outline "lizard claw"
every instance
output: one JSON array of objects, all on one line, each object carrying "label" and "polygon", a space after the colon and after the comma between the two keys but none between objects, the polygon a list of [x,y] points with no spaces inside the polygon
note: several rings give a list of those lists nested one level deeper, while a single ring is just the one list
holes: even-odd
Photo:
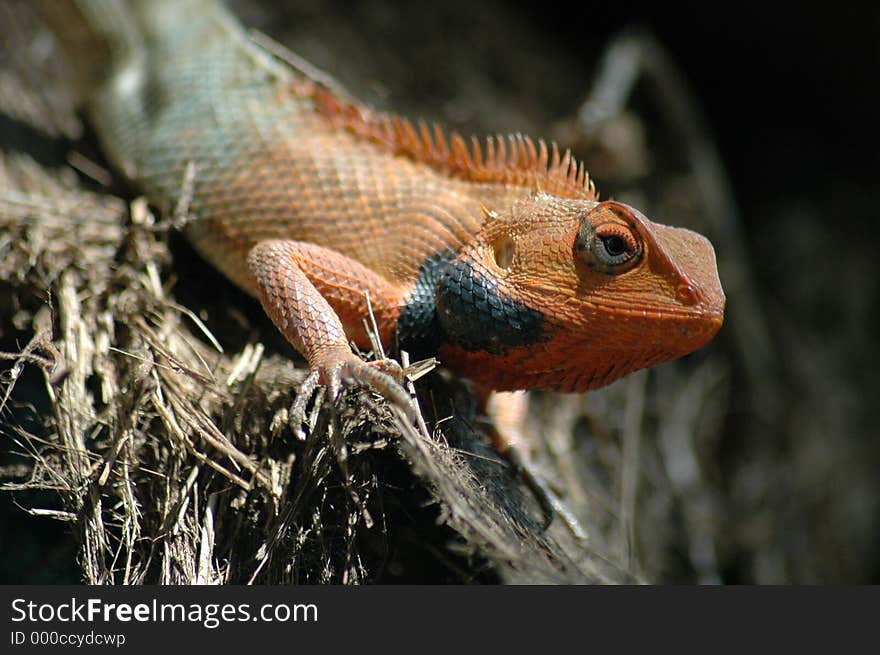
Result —
[{"label": "lizard claw", "polygon": [[301,385],[291,411],[290,423],[298,439],[306,439],[302,427],[307,403],[320,384],[326,385],[330,402],[335,403],[338,399],[343,385],[352,386],[359,384],[370,387],[379,393],[390,403],[403,409],[410,421],[415,418],[415,407],[409,395],[402,386],[404,375],[402,367],[394,360],[388,359],[366,362],[351,352],[340,351],[327,354],[321,363],[312,367],[311,371]]},{"label": "lizard claw", "polygon": [[320,371],[316,368],[311,370],[309,374],[303,381],[299,389],[290,412],[289,424],[295,435],[298,440],[305,441],[306,435],[302,428],[305,416],[306,405],[319,385]]},{"label": "lizard claw", "polygon": [[557,516],[562,520],[566,527],[577,540],[583,540],[587,538],[587,533],[572,512],[551,488],[544,478],[529,465],[525,465],[519,472],[540,505],[544,516],[542,531],[546,531],[550,526],[553,520]]},{"label": "lizard claw", "polygon": [[516,449],[510,448],[503,454],[512,465],[534,496],[541,508],[543,516],[542,532],[547,530],[556,516],[560,518],[571,533],[578,540],[583,540],[587,538],[587,534],[575,516],[556,494],[544,478],[528,460],[524,459]]}]

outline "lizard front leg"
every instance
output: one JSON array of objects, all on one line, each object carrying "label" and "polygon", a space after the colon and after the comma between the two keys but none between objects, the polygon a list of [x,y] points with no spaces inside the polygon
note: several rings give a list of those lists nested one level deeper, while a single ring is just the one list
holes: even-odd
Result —
[{"label": "lizard front leg", "polygon": [[310,395],[319,384],[326,384],[331,399],[335,401],[343,382],[365,384],[379,392],[390,402],[402,408],[411,416],[414,410],[411,400],[398,381],[403,379],[400,366],[391,360],[365,362],[352,352],[345,327],[354,333],[367,312],[366,295],[370,296],[381,338],[389,334],[395,322],[403,294],[401,290],[362,264],[335,251],[308,243],[289,240],[268,240],[257,243],[250,251],[246,262],[256,284],[258,297],[266,312],[283,335],[308,361],[311,372],[301,388],[292,412],[292,423],[298,426]]}]

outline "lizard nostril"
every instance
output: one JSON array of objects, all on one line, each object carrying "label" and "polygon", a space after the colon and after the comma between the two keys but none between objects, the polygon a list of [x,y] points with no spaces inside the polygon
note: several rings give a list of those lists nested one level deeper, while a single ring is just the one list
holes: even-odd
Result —
[{"label": "lizard nostril", "polygon": [[687,306],[691,306],[698,303],[700,294],[696,288],[690,284],[685,283],[678,286],[676,290],[676,296],[679,301]]}]

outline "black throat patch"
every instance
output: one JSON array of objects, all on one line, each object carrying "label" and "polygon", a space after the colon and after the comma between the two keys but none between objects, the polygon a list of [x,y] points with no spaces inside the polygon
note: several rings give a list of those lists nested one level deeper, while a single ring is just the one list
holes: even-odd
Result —
[{"label": "black throat patch", "polygon": [[448,262],[458,254],[453,249],[445,249],[430,256],[419,268],[419,276],[411,294],[400,314],[397,323],[397,335],[399,348],[408,352],[414,361],[435,355],[443,340],[442,330],[437,321],[435,296],[438,281]]},{"label": "black throat patch", "polygon": [[478,272],[467,259],[456,258],[450,261],[444,267],[436,288],[436,306],[437,320],[447,343],[457,344],[468,352],[483,351],[493,354],[501,354],[511,347],[532,345],[545,339],[543,327],[544,314],[518,301],[499,290],[497,282]]},{"label": "black throat patch", "polygon": [[457,253],[450,248],[430,256],[419,269],[419,276],[411,294],[398,319],[397,334],[399,349],[407,351],[414,360],[436,355],[441,344],[456,344],[469,352],[483,351],[494,354],[500,354],[510,347],[531,345],[545,339],[544,314],[499,291],[496,282],[477,272],[469,261],[457,258]]}]

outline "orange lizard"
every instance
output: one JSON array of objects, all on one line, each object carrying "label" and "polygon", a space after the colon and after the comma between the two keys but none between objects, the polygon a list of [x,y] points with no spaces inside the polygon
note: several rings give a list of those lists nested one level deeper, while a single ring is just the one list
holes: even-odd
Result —
[{"label": "orange lizard", "polygon": [[[538,388],[578,393],[605,385],[632,371],[681,356],[705,345],[721,327],[725,302],[710,242],[692,231],[656,224],[625,203],[599,199],[583,166],[554,146],[519,135],[469,139],[366,107],[273,54],[252,39],[221,5],[209,0],[151,0],[122,4],[96,0],[46,3],[75,64],[91,122],[111,162],[165,211],[175,206],[190,175],[188,237],[201,254],[240,287],[257,297],[285,338],[306,358],[312,371],[298,394],[295,416],[319,383],[328,386],[334,399],[343,383],[367,383],[397,405],[410,408],[410,400],[400,384],[400,367],[389,361],[366,362],[353,353],[350,342],[370,348],[363,324],[369,298],[383,345],[419,356],[436,355],[449,370],[474,381],[488,406],[500,405],[491,392]],[[502,427],[499,448],[516,445],[516,409]]]}]

